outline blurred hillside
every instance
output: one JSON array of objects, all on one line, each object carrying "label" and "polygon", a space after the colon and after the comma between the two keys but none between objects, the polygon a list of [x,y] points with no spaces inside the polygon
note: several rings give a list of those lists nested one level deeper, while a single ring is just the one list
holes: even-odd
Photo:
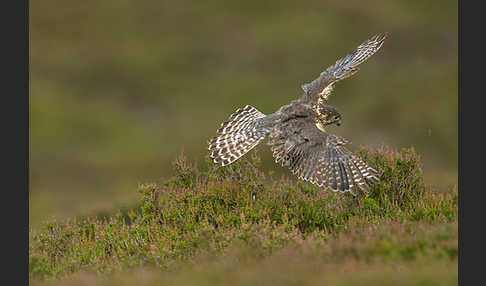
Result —
[{"label": "blurred hillside", "polygon": [[[457,1],[451,1],[276,1],[135,1],[131,0],[79,1],[44,0],[30,2],[30,217],[32,227],[52,216],[60,217],[99,211],[130,203],[136,196],[137,183],[157,182],[171,174],[171,162],[182,149],[190,159],[205,160],[207,140],[214,135],[221,122],[238,108],[250,104],[265,113],[270,113],[301,95],[301,84],[311,81],[323,70],[375,33],[388,31],[391,35],[380,51],[361,67],[361,72],[349,79],[338,83],[330,103],[343,112],[343,125],[329,130],[352,141],[351,149],[356,150],[359,145],[377,146],[384,143],[398,148],[412,146],[423,156],[426,181],[442,185],[457,182],[457,85]],[[258,147],[266,168],[285,175],[290,172],[274,164],[267,146]]]}]

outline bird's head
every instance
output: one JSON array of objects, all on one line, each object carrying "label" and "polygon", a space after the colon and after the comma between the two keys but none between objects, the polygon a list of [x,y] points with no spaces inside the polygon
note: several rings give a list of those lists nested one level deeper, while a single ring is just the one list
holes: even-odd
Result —
[{"label": "bird's head", "polygon": [[318,107],[318,115],[319,119],[322,123],[324,126],[332,124],[336,124],[338,127],[341,123],[341,115],[337,109],[332,106],[324,104],[323,104]]}]

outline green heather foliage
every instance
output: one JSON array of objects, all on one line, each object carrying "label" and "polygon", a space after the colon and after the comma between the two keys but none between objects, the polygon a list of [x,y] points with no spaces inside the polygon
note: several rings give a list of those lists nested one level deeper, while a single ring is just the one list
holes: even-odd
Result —
[{"label": "green heather foliage", "polygon": [[[362,147],[358,154],[381,174],[381,184],[371,187],[369,194],[360,193],[356,196],[323,190],[309,183],[286,178],[275,180],[259,170],[260,161],[255,152],[229,166],[217,167],[208,160],[205,168],[200,168],[182,155],[174,162],[174,176],[163,184],[144,184],[139,187],[141,198],[138,206],[130,210],[97,217],[83,217],[70,220],[49,222],[42,230],[30,233],[30,276],[38,278],[57,277],[84,270],[107,272],[140,266],[153,266],[166,269],[200,255],[221,255],[236,245],[251,249],[252,256],[261,257],[292,244],[304,241],[315,247],[327,245],[333,259],[352,257],[361,260],[409,260],[421,256],[457,258],[457,224],[457,190],[438,191],[426,188],[423,182],[420,158],[413,149],[404,149],[399,152],[386,147],[374,150]],[[434,228],[439,223],[446,227]]]}]

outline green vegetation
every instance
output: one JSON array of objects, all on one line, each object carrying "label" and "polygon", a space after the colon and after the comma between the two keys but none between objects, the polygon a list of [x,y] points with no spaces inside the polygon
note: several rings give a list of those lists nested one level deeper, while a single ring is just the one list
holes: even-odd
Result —
[{"label": "green vegetation", "polygon": [[[350,286],[359,281],[371,285],[380,281],[402,285],[435,285],[440,282],[451,286],[457,281],[457,189],[435,190],[424,186],[421,161],[414,149],[404,149],[399,152],[385,147],[374,150],[362,147],[359,153],[370,166],[380,171],[382,183],[372,186],[369,193],[356,196],[325,191],[311,184],[284,178],[276,179],[260,170],[260,161],[255,152],[227,167],[218,168],[208,161],[205,169],[181,156],[173,163],[175,175],[162,184],[144,184],[139,187],[140,201],[136,207],[112,214],[47,222],[41,230],[31,230],[30,237],[29,273],[33,283],[79,283],[94,284],[108,283],[129,285],[140,275],[146,283],[167,283],[207,285],[224,285],[229,276],[238,285],[281,281],[282,285],[311,284],[321,280]],[[100,280],[93,273],[102,273],[112,280]],[[352,271],[357,275],[348,275],[345,271]]]}]

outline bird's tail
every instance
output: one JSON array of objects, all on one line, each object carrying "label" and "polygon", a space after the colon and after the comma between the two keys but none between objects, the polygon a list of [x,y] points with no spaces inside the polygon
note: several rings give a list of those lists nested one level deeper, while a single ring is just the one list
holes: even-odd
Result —
[{"label": "bird's tail", "polygon": [[208,143],[211,157],[213,158],[213,162],[223,166],[231,164],[252,149],[265,138],[267,132],[263,127],[263,122],[266,115],[262,113],[255,108],[249,105],[241,108],[231,115],[228,121],[222,123],[220,128],[217,131],[220,135],[211,139]]}]

